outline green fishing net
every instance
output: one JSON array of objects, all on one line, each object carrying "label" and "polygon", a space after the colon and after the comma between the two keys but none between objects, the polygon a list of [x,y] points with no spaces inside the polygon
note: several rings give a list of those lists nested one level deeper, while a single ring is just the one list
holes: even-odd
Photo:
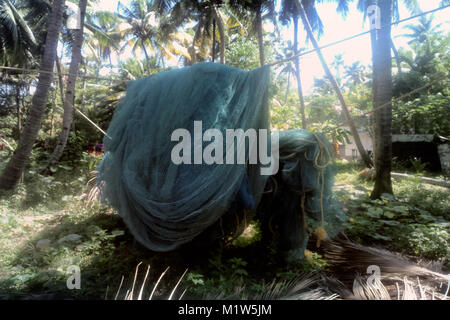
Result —
[{"label": "green fishing net", "polygon": [[[223,153],[223,164],[218,163],[208,164],[194,160],[190,163],[175,164],[171,155],[179,141],[172,141],[172,134],[177,129],[185,129],[192,137],[196,136],[195,121],[202,121],[201,134],[210,129],[216,129],[226,137],[226,129],[264,129],[269,130],[268,90],[270,79],[270,67],[263,67],[249,71],[213,63],[201,63],[188,67],[167,71],[128,83],[126,95],[116,110],[104,139],[105,155],[99,166],[97,180],[104,201],[116,209],[137,240],[149,249],[156,251],[170,251],[194,240],[211,228],[224,228],[226,218],[240,217],[234,227],[242,229],[249,222],[241,217],[251,211],[252,216],[268,222],[274,214],[283,221],[301,219],[315,220],[332,236],[340,227],[339,211],[331,199],[331,189],[333,182],[333,161],[328,143],[321,134],[314,134],[301,130],[281,132],[279,141],[280,165],[279,172],[271,176],[260,174],[264,165],[249,163],[250,145],[245,143],[245,158],[242,164],[227,164],[225,157],[232,149],[226,147]],[[280,227],[287,250],[303,252],[306,228],[299,226]],[[272,148],[270,136],[257,138],[268,144],[268,154]],[[195,142],[193,137],[190,153],[183,149],[182,156],[195,153]],[[204,137],[199,139],[204,149],[210,142]],[[278,186],[278,192],[270,191],[275,182]],[[279,208],[285,208],[288,212],[279,213]],[[227,236],[226,230],[217,236]],[[235,152],[237,144],[231,147]]]}]

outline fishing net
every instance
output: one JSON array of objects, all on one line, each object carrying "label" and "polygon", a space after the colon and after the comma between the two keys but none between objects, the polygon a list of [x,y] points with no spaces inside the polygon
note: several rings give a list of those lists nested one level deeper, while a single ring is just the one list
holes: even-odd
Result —
[{"label": "fishing net", "polygon": [[[221,156],[214,151],[214,156],[223,158],[223,163],[208,164],[192,155],[190,163],[174,164],[172,152],[180,140],[172,141],[172,135],[176,129],[184,128],[193,140],[190,149],[184,149],[180,154],[184,158],[194,154],[199,143],[204,149],[218,137],[208,139],[203,136],[208,129],[216,129],[226,138],[226,129],[256,129],[269,129],[268,90],[270,82],[270,70],[268,66],[248,71],[213,63],[201,63],[188,67],[167,71],[128,83],[127,94],[117,107],[104,139],[105,156],[99,166],[97,180],[104,200],[117,210],[137,240],[149,249],[156,251],[170,251],[197,238],[211,228],[220,230],[218,237],[224,237],[229,231],[225,220],[238,218],[234,227],[241,230],[247,225],[246,214],[260,215],[262,220],[270,220],[270,213],[259,205],[262,197],[269,197],[266,209],[281,201],[296,220],[299,216],[302,222],[308,216],[319,223],[330,236],[338,227],[337,214],[331,196],[333,159],[328,144],[322,135],[309,133],[302,130],[280,132],[280,170],[272,177],[261,174],[262,164],[249,164],[250,142],[245,143],[245,160],[239,164],[227,164],[226,157],[232,150],[237,158],[237,144],[226,145]],[[288,249],[304,249],[305,228],[291,228],[287,231],[294,240],[289,242]],[[288,195],[280,200],[281,193],[268,192],[268,179],[284,186]],[[268,144],[268,155],[271,150],[270,135],[257,137],[258,145],[262,141]],[[200,131],[194,121],[202,121]]]},{"label": "fishing net", "polygon": [[332,197],[332,188],[336,171],[335,160],[329,144],[323,134],[309,132],[301,130],[288,130],[279,133],[279,143],[280,165],[278,173],[270,177],[267,183],[262,200],[258,208],[257,216],[262,221],[263,235],[265,239],[277,236],[280,251],[284,254],[286,260],[295,260],[303,258],[309,250],[305,251],[308,240],[308,233],[314,233],[319,248],[321,241],[327,238],[336,236],[340,231],[345,215],[336,202]]}]

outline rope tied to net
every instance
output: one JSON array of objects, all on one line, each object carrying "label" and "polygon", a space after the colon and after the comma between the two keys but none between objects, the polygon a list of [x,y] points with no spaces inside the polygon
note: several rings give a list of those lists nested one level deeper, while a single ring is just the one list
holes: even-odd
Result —
[{"label": "rope tied to net", "polygon": [[[315,156],[313,163],[314,167],[318,170],[318,184],[320,179],[320,204],[321,222],[320,226],[315,229],[314,233],[317,239],[316,246],[320,248],[320,243],[328,237],[327,233],[324,227],[325,221],[325,217],[323,201],[324,187],[325,186],[324,171],[328,166],[333,164],[333,157],[328,146],[324,143],[316,133],[312,133],[318,144],[318,151]],[[302,205],[302,211],[304,208]],[[305,157],[306,159],[306,152]]]}]

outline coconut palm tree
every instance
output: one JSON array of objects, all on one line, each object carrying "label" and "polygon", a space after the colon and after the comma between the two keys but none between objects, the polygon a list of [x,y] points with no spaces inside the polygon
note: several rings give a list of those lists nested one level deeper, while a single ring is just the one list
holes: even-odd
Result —
[{"label": "coconut palm tree", "polygon": [[[391,25],[393,13],[392,9],[399,4],[394,0],[380,0],[376,3],[380,10],[380,21],[382,28],[371,30],[373,71],[372,98],[373,98],[372,105],[375,110],[373,114],[374,138],[374,163],[376,171],[375,182],[374,188],[371,194],[372,199],[380,198],[383,193],[393,194],[391,177],[392,159],[392,105],[388,103],[392,102],[392,76],[391,39]],[[366,13],[370,2],[367,0],[358,0],[358,7]],[[379,109],[383,104],[383,108]]]},{"label": "coconut palm tree", "polygon": [[110,68],[112,68],[111,55],[114,52],[119,55],[120,49],[119,43],[122,39],[122,35],[115,30],[120,21],[116,15],[107,11],[90,10],[87,7],[86,16],[86,20],[85,24],[86,28],[85,32],[87,36],[85,43],[85,45],[91,54],[91,58],[96,61],[100,65],[104,60],[109,63]]},{"label": "coconut palm tree", "polygon": [[49,168],[57,162],[58,162],[62,155],[67,142],[73,117],[74,108],[73,104],[75,91],[75,86],[79,68],[79,64],[82,58],[81,50],[83,42],[85,13],[86,13],[87,0],[80,0],[79,2],[80,22],[79,29],[76,29],[73,43],[72,44],[72,54],[66,86],[66,89],[63,108],[64,110],[63,119],[63,123],[60,135],[59,136],[58,142],[50,158],[47,168]]},{"label": "coconut palm tree", "polygon": [[366,78],[365,67],[358,61],[357,61],[348,66],[346,66],[344,72],[344,76],[351,84],[356,85],[360,84],[365,82]]},{"label": "coconut palm tree", "polygon": [[344,66],[343,54],[338,54],[334,56],[334,60],[331,62],[331,66],[335,69],[336,73],[336,80],[337,80],[339,85],[341,85],[342,80],[341,77],[341,68],[345,67]]},{"label": "coconut palm tree", "polygon": [[212,35],[211,54],[213,60],[215,60],[216,27],[219,34],[220,52],[220,63],[225,65],[225,54],[226,38],[224,18],[223,17],[220,9],[223,4],[222,1],[216,1],[187,1],[191,3],[188,4],[191,14],[188,18],[197,22],[193,29],[195,31],[191,49],[190,47],[191,59],[191,64],[196,63],[196,55],[195,48],[198,43],[200,48],[201,47],[207,44],[206,39],[210,39]]},{"label": "coconut palm tree", "polygon": [[[281,76],[281,75],[285,75],[287,79],[287,85],[285,98],[284,105],[286,105],[290,88],[290,82],[291,76],[295,76],[296,70],[293,62],[289,60],[286,64],[282,65],[282,67],[281,71],[279,71],[277,78]],[[286,46],[282,48],[282,52],[278,52],[275,56],[277,60],[284,60],[289,57],[293,55],[293,46],[290,40],[286,42]]]},{"label": "coconut palm tree", "polygon": [[22,134],[17,147],[13,155],[7,164],[0,177],[0,189],[11,189],[19,182],[32,150],[35,141],[38,135],[48,98],[49,91],[52,79],[52,73],[57,51],[57,46],[62,23],[64,7],[64,0],[54,0],[51,13],[48,22],[48,27],[44,52],[40,66],[40,70],[45,71],[40,73],[38,83],[33,97],[32,102]]},{"label": "coconut palm tree", "polygon": [[[373,96],[374,120],[374,162],[376,170],[375,185],[371,195],[373,199],[380,198],[383,193],[392,193],[391,171],[392,163],[392,106],[390,103],[392,99],[392,65],[391,50],[392,46],[391,31],[391,22],[398,20],[399,16],[398,4],[398,0],[378,0],[375,3],[380,9],[381,29],[375,29],[371,30],[373,70],[373,84],[372,88]],[[357,6],[360,11],[364,12],[364,16],[366,19],[368,6],[374,3],[372,0],[358,0]],[[417,0],[404,0],[403,2],[411,12],[417,12],[419,7]],[[346,6],[348,9],[348,3],[353,0],[337,0],[340,6]],[[447,4],[448,0],[443,1]]]},{"label": "coconut palm tree", "polygon": [[[293,54],[297,56],[299,52],[298,43],[298,25],[300,13],[299,8],[297,4],[297,0],[283,0],[281,3],[280,19],[283,24],[287,24],[292,18],[294,29],[294,33]],[[301,80],[300,64],[298,56],[294,60],[295,70],[295,74],[300,105],[300,111],[302,119],[302,128],[307,130],[307,123],[305,109],[305,105]],[[302,1],[306,7],[306,12],[313,30],[317,32],[320,35],[323,31],[323,26],[314,6],[314,1]]]},{"label": "coconut palm tree", "polygon": [[[312,27],[309,21],[307,11],[303,5],[303,1],[296,0],[296,5],[306,31],[307,35],[309,39],[313,45],[327,77],[335,91],[341,104],[342,108],[355,141],[358,150],[363,160],[367,166],[371,166],[371,161],[368,155],[363,146],[358,132],[348,109],[348,107],[337,82],[335,78],[331,72],[323,56],[319,46],[315,38]],[[310,6],[314,6],[314,0],[308,0],[304,2]],[[348,10],[348,7],[344,7],[339,10]]]},{"label": "coconut palm tree", "polygon": [[419,24],[410,24],[403,27],[411,32],[401,36],[411,39],[408,43],[410,45],[416,46],[420,43],[420,47],[424,49],[427,54],[431,53],[433,47],[436,47],[433,42],[436,40],[436,36],[442,35],[442,30],[440,30],[441,24],[435,25],[433,24],[434,16],[430,15],[429,17],[425,16],[421,16],[418,20]]},{"label": "coconut palm tree", "polygon": [[250,34],[256,34],[257,36],[259,49],[260,63],[261,67],[265,63],[263,31],[263,21],[266,19],[271,19],[276,26],[276,19],[275,4],[273,0],[257,0],[251,1],[229,0],[228,3],[230,7],[242,21],[251,21],[252,26]]},{"label": "coconut palm tree", "polygon": [[[179,26],[187,22],[195,22],[193,29],[194,33],[193,40],[189,50],[191,58],[186,62],[193,65],[197,60],[198,55],[205,56],[211,47],[210,53],[212,61],[215,61],[216,45],[216,38],[219,38],[220,63],[225,64],[225,50],[227,39],[227,28],[230,18],[222,9],[224,5],[224,1],[220,0],[207,0],[203,1],[197,0],[180,0],[176,1],[158,0],[154,2],[160,14],[168,13],[172,13],[172,25]],[[195,49],[200,48],[199,52]],[[164,3],[164,5],[159,4]]]},{"label": "coconut palm tree", "polygon": [[151,74],[150,65],[150,52],[155,54],[158,49],[161,55],[172,57],[176,54],[190,57],[187,49],[179,44],[184,40],[187,35],[180,32],[176,32],[176,26],[172,25],[173,18],[171,14],[165,16],[159,15],[155,9],[153,1],[149,0],[132,0],[127,7],[120,2],[118,3],[118,16],[124,21],[117,26],[117,31],[124,36],[126,42],[125,46],[131,46],[134,53],[139,46],[144,53],[146,61],[148,74]]}]

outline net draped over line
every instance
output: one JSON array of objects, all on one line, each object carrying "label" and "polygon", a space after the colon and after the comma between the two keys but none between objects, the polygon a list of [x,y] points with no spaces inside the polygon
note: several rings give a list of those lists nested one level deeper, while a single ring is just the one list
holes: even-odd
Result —
[{"label": "net draped over line", "polygon": [[[270,68],[266,66],[249,71],[214,63],[200,63],[192,66],[163,72],[129,83],[126,95],[117,108],[107,131],[108,137],[104,138],[105,156],[99,166],[97,179],[104,200],[117,210],[137,240],[149,249],[156,251],[169,251],[191,241],[224,215],[236,199],[247,193],[256,209],[262,196],[268,176],[261,175],[261,164],[248,164],[248,143],[246,147],[246,164],[174,164],[171,160],[171,151],[178,141],[170,141],[173,131],[180,128],[187,129],[194,140],[194,121],[202,121],[203,132],[212,128],[220,130],[225,140],[225,129],[269,129],[268,89],[270,82]],[[308,175],[303,168],[301,180],[297,174],[297,183],[306,183],[311,190],[321,192],[324,197],[317,198],[317,192],[312,194],[307,203],[312,212],[316,212],[318,200],[322,205],[322,216],[327,217],[333,175],[328,166],[319,169],[314,161],[317,155],[323,158],[325,149],[329,147],[325,140],[302,129],[280,133],[280,162],[284,165],[288,180],[296,179],[293,168],[297,162],[315,172]],[[322,181],[316,180],[314,186],[308,182],[308,178],[318,177],[318,171],[323,172]],[[228,149],[224,149],[223,155],[224,163]],[[203,148],[210,143],[205,141]]]}]

